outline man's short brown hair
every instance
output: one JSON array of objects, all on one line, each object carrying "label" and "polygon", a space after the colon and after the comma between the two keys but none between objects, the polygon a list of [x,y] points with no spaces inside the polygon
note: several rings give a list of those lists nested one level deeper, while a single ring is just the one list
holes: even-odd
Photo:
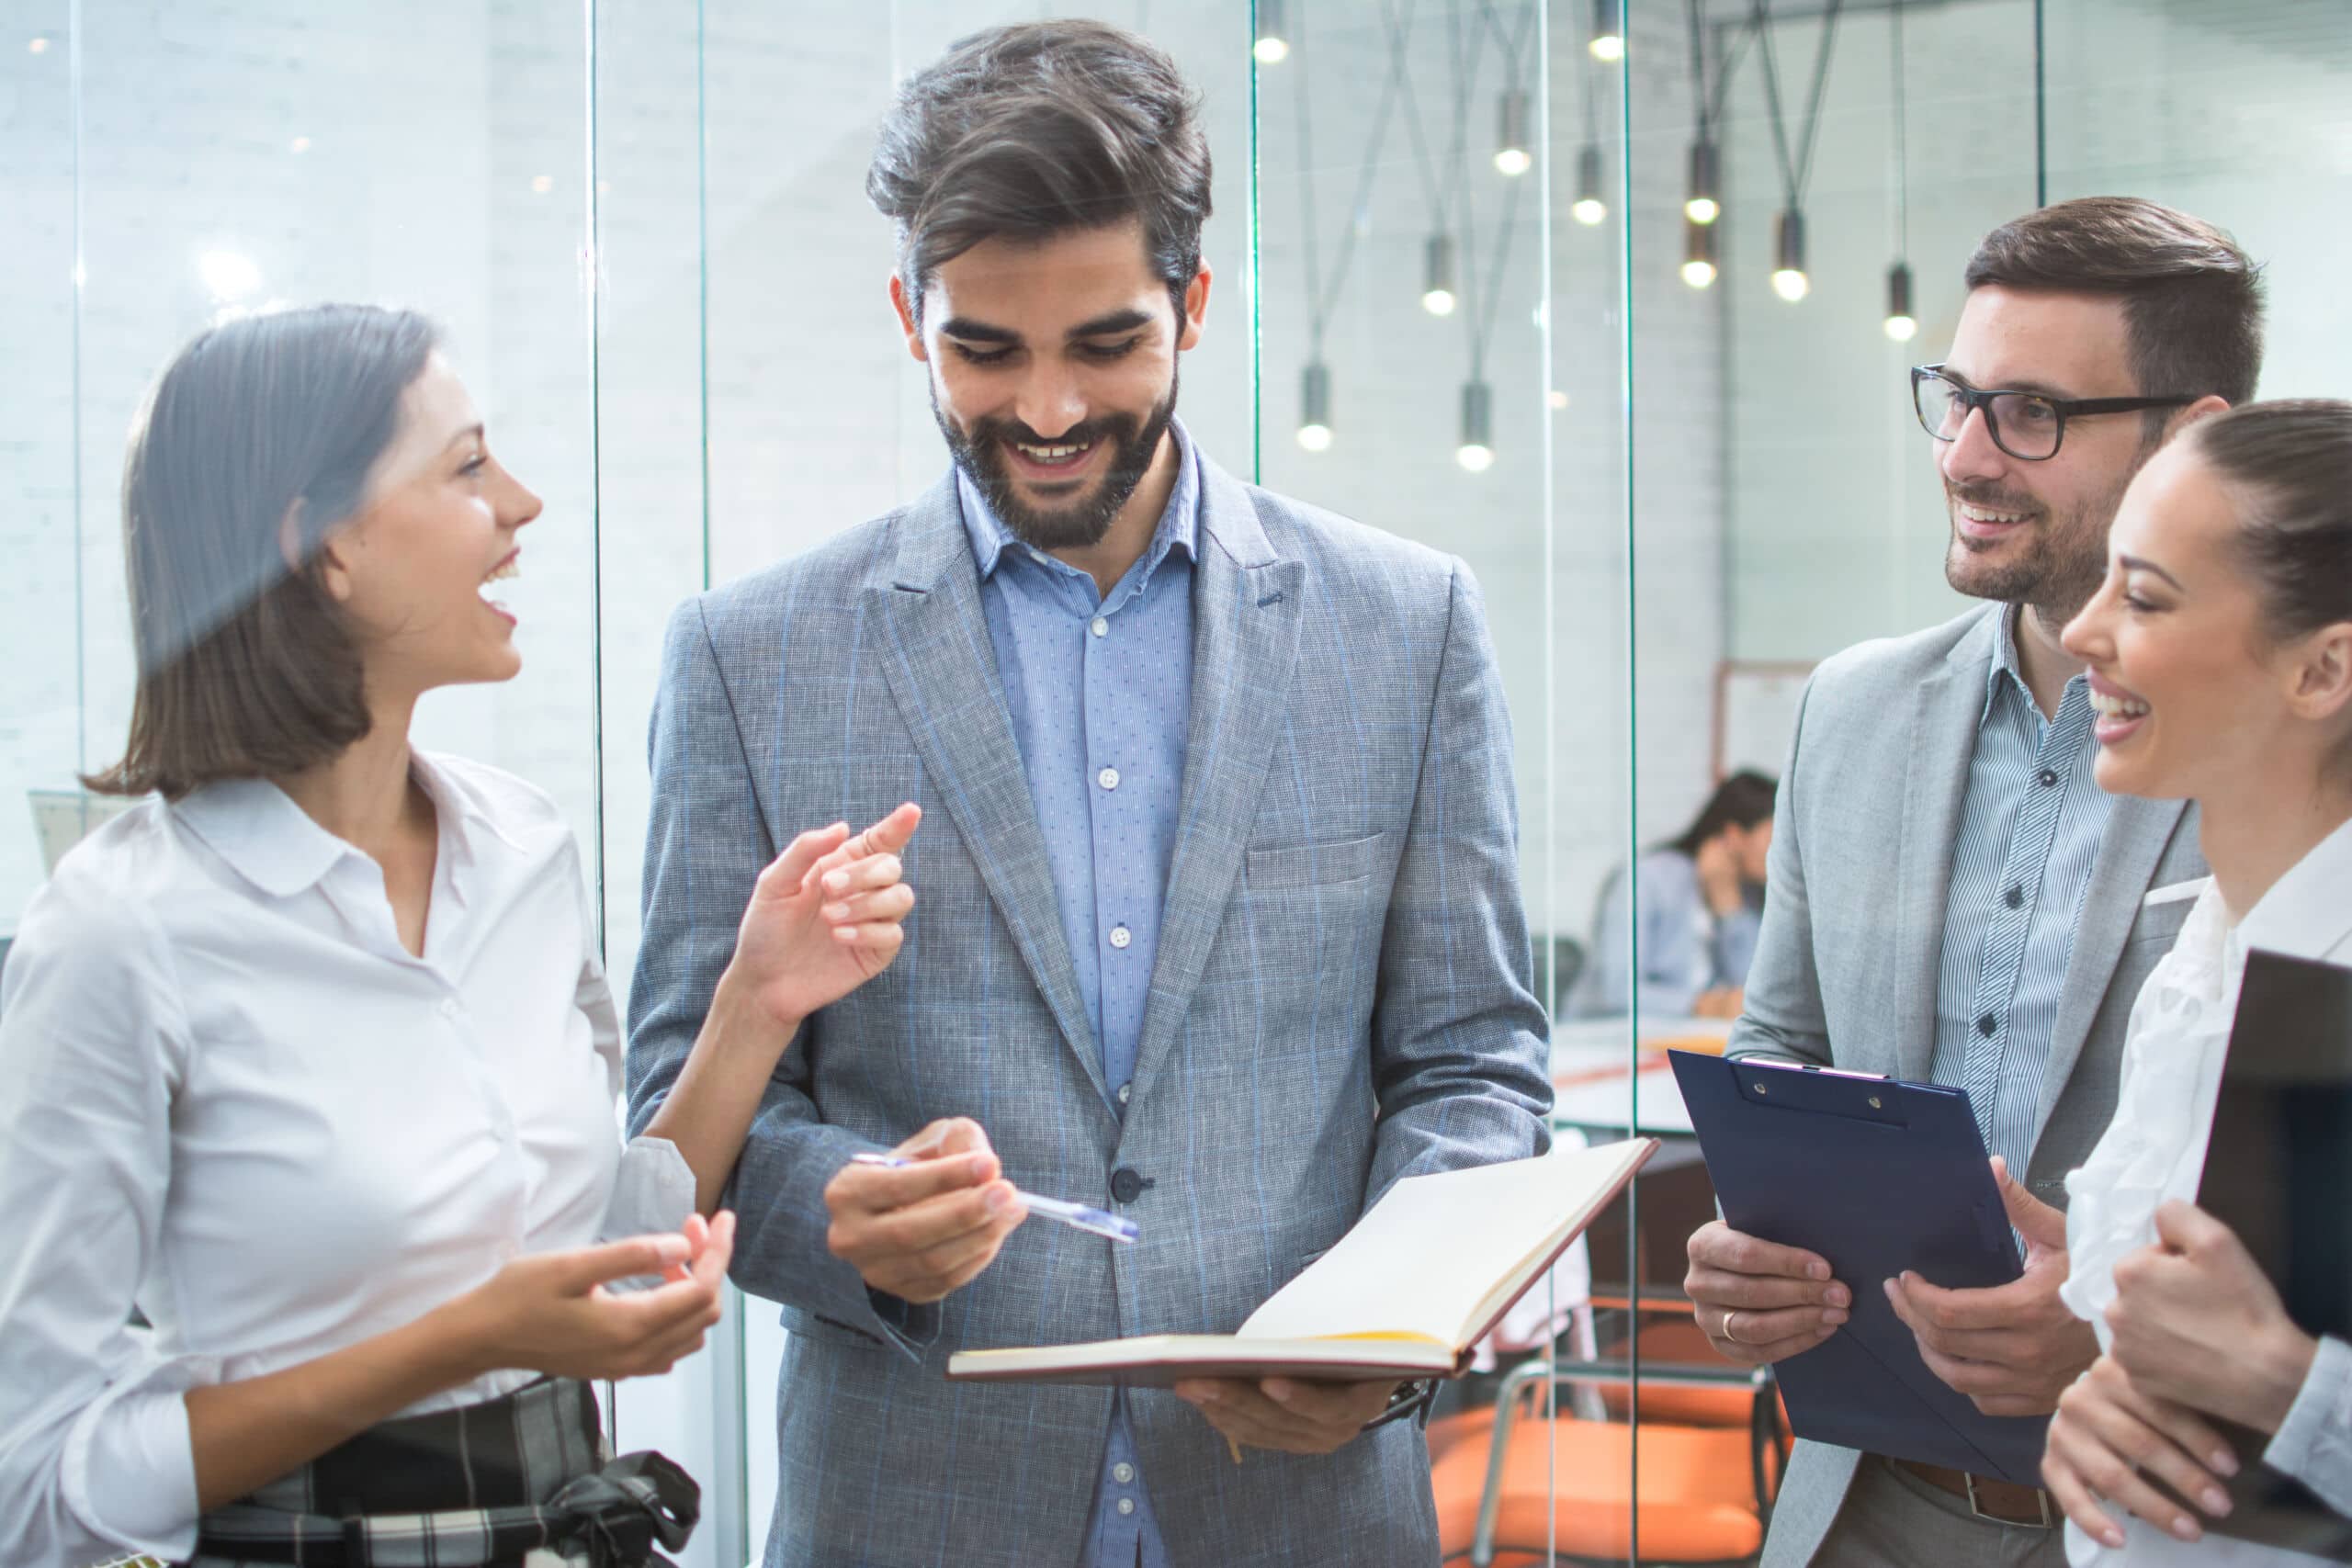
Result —
[{"label": "man's short brown hair", "polygon": [[369,730],[359,649],[322,579],[318,552],[326,536],[362,508],[371,470],[398,433],[403,393],[423,371],[438,334],[422,315],[363,306],[327,305],[242,318],[209,329],[187,344],[158,378],[134,427],[125,468],[123,508],[128,581],[140,671],[124,758],[83,782],[101,793],[179,797],[220,778],[284,776],[331,760]]},{"label": "man's short brown hair", "polygon": [[[2257,381],[2263,348],[2263,287],[2259,269],[2227,232],[2199,219],[2142,198],[2098,196],[2056,203],[2002,225],[1985,237],[1966,265],[1965,286],[2110,296],[2125,305],[2131,367],[2142,396],[2199,398],[2216,394],[2233,405],[2252,400]],[[2151,423],[2160,430],[2168,411],[2151,411]]]}]

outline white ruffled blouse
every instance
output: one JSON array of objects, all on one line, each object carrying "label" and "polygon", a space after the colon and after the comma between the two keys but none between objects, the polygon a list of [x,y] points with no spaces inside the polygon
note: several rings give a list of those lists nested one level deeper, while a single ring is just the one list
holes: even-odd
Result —
[{"label": "white ruffled blouse", "polygon": [[[2124,1255],[2156,1243],[2154,1213],[2166,1199],[2196,1200],[2246,953],[2255,946],[2299,957],[2352,964],[2352,823],[2346,823],[2294,865],[2234,928],[2211,880],[2151,893],[2150,899],[2195,895],[2196,902],[2172,949],[2145,982],[2129,1020],[2116,1114],[2085,1165],[2068,1177],[2070,1277],[2060,1293],[2071,1311],[2092,1325],[2103,1351],[2112,1341],[2103,1313],[2115,1298],[2114,1266]],[[2338,1510],[2352,1515],[2352,1347],[2324,1338],[2310,1375],[2263,1461],[2301,1481]],[[2123,1549],[2106,1549],[2069,1524],[2066,1552],[2073,1567],[2286,1568],[2324,1559],[2221,1537],[2188,1544],[2137,1518],[2128,1518]]]}]

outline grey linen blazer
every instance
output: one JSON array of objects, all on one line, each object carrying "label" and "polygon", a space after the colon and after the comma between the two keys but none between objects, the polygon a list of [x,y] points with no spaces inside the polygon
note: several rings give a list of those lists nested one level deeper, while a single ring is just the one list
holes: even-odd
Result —
[{"label": "grey linen blazer", "polygon": [[[1763,923],[1730,1056],[1768,1055],[1921,1081],[1930,1074],[1947,886],[1973,748],[2005,606],[1992,604],[1928,631],[1849,649],[1822,664],[1807,684],[1779,795]],[[2113,1115],[2128,1013],[2145,978],[2170,946],[2191,904],[2184,899],[2143,908],[2151,888],[2205,875],[2193,815],[2182,803],[2116,798],[2098,852],[2068,964],[2040,1096],[2027,1187],[2039,1199],[2063,1208],[2064,1176],[2084,1161]],[[1777,1504],[1764,1560],[1770,1566],[1810,1562],[1841,1506],[1860,1456],[1853,1450],[1800,1440]]]},{"label": "grey linen blazer", "polygon": [[[956,1349],[1234,1329],[1401,1177],[1529,1156],[1548,1146],[1545,1035],[1519,890],[1510,730],[1478,594],[1465,568],[1443,556],[1245,485],[1206,463],[1194,595],[1194,670],[1181,821],[1129,1105],[1117,1114],[1066,946],[1041,832],[1006,712],[953,481],[801,557],[686,602],[671,621],[651,738],[653,792],[628,1059],[630,1124],[641,1128],[674,1080],[703,1020],[756,874],[798,829],[842,818],[860,825],[912,798],[927,815],[904,863],[919,898],[895,965],[806,1024],[768,1088],[725,1200],[741,1214],[733,1278],[782,1307],[789,1337],[776,1399],[780,1481],[768,1564],[1076,1564],[1103,1452],[1113,1395],[1098,1388],[945,1382]],[[1201,1416],[1164,1392],[1133,1396],[1142,1476],[1173,1560],[1183,1564],[1430,1564],[1437,1556],[1426,1448],[1414,1423],[1389,1423],[1323,1459],[1252,1451],[1238,1467]],[[934,1307],[879,1299],[827,1247],[822,1188],[850,1156],[953,1115],[977,1118],[1023,1188],[1110,1207],[1115,1168],[1149,1184],[1125,1209],[1143,1233],[1131,1249],[1041,1222],[1022,1226],[982,1276]]]}]

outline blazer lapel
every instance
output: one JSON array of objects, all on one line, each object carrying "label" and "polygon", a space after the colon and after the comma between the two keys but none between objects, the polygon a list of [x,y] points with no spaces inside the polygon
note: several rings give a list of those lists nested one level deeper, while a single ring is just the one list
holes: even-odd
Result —
[{"label": "blazer lapel", "polygon": [[1924,1082],[1931,1073],[1936,1032],[1936,1010],[1951,860],[2002,612],[1996,607],[1970,627],[1932,677],[1922,683],[1912,715],[1893,939],[1897,955],[1892,975],[1896,1077]]},{"label": "blazer lapel", "polygon": [[1177,839],[1149,993],[1139,1040],[1136,1077],[1140,1085],[1164,1058],[1189,1008],[1232,894],[1272,757],[1283,728],[1302,626],[1304,562],[1278,557],[1261,527],[1250,491],[1204,457],[1202,527],[1193,583],[1193,675]]},{"label": "blazer lapel", "polygon": [[2080,924],[2074,940],[2055,1021],[2030,1147],[2035,1147],[2077,1061],[2107,993],[2124,944],[2186,807],[2183,801],[2120,796],[2114,800],[2084,900]]},{"label": "blazer lapel", "polygon": [[914,502],[899,519],[897,559],[862,591],[867,611],[888,633],[885,663],[888,683],[913,742],[1019,951],[1080,1064],[1109,1108],[1102,1064],[1058,917],[1058,899],[1030,789],[1005,708],[980,597],[978,579],[952,473]]}]

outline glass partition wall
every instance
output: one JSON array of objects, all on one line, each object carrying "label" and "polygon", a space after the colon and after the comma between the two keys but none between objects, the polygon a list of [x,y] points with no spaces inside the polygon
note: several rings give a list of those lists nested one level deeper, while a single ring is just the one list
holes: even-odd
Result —
[{"label": "glass partition wall", "polygon": [[[1109,0],[1092,13],[1159,40],[1199,87],[1216,171],[1209,330],[1184,364],[1182,416],[1204,450],[1237,475],[1460,558],[1479,582],[1513,722],[1521,861],[1537,989],[1551,1009],[1559,1140],[1657,1133],[1665,1150],[1438,1407],[1429,1427],[1445,1550],[1474,1562],[1738,1561],[1754,1553],[1767,1517],[1752,1480],[1779,1463],[1770,1395],[1713,1358],[1676,1301],[1686,1237],[1713,1201],[1660,1047],[1720,1047],[1735,973],[1661,974],[1647,900],[1717,786],[1741,771],[1778,773],[1806,673],[1841,648],[1945,622],[1971,604],[1944,583],[1945,502],[1905,376],[1949,347],[1975,240],[2042,200],[2109,191],[2170,201],[2231,229],[2270,272],[2270,394],[2342,394],[2352,314],[2328,270],[2352,168],[2352,39],[2333,0],[2109,0],[2049,8],[2031,0]],[[123,436],[150,378],[182,341],[223,311],[342,298],[417,306],[436,317],[505,462],[547,500],[514,602],[527,662],[517,682],[436,694],[420,739],[521,773],[554,796],[584,848],[615,988],[626,998],[639,931],[647,734],[662,623],[682,597],[806,548],[927,487],[947,458],[885,298],[892,238],[862,193],[875,128],[898,83],[970,29],[1077,7],[920,0],[869,6],[449,0],[390,10],[252,0],[195,13],[110,0],[28,0],[0,36],[0,283],[7,291],[0,478],[17,569],[0,587],[0,948],[56,859],[107,809],[75,783],[119,753],[132,687],[118,507]],[[702,1356],[610,1394],[618,1443],[667,1450],[703,1481],[706,1521],[681,1562],[709,1568],[759,1561],[774,1509],[779,1326],[774,1303],[740,1296]]]}]

